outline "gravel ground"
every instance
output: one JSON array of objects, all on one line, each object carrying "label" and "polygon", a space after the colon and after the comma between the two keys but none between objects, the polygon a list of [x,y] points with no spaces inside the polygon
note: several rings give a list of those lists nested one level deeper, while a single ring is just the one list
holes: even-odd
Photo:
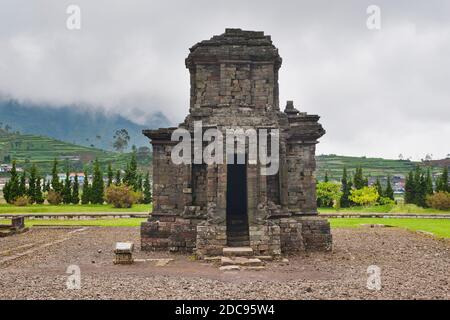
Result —
[{"label": "gravel ground", "polygon": [[[450,299],[450,242],[396,228],[333,229],[334,244],[333,253],[311,253],[288,257],[290,263],[270,262],[265,271],[245,271],[221,272],[215,265],[193,260],[190,255],[139,252],[139,228],[105,228],[90,227],[86,228],[34,228],[27,233],[0,239],[0,299],[245,299]],[[143,259],[154,258],[174,258],[167,266],[157,267],[154,262],[138,262],[131,266],[113,265],[113,244],[118,241],[133,241],[137,246],[134,257]],[[82,290],[67,290],[66,285],[67,277],[66,268],[74,263],[81,268]],[[367,290],[367,268],[370,264],[381,267],[381,291]]]}]

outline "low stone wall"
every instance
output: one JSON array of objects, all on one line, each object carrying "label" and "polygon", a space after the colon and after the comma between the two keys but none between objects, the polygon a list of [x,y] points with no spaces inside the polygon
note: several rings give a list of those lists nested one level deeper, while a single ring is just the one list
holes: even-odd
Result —
[{"label": "low stone wall", "polygon": [[[176,252],[194,252],[200,257],[207,256],[222,255],[223,248],[227,246],[226,226],[198,224],[198,220],[189,219],[173,216],[159,216],[141,224],[141,249],[153,251],[162,250]],[[316,251],[328,251],[332,249],[332,239],[329,222],[325,219],[319,217],[297,217],[290,218],[283,218],[271,221],[263,225],[250,225],[249,230],[250,245],[256,254],[265,255],[279,255],[283,253],[294,253],[307,250]]]},{"label": "low stone wall", "polygon": [[195,249],[196,254],[200,257],[209,256],[222,255],[223,248],[227,246],[226,226],[210,225],[197,225],[196,251]]},{"label": "low stone wall", "polygon": [[192,220],[175,217],[161,217],[157,220],[144,222],[141,225],[141,250],[155,251],[160,250],[166,250],[174,252],[193,252],[196,245],[196,225]]},{"label": "low stone wall", "polygon": [[283,218],[279,220],[280,231],[281,247],[282,253],[293,253],[303,251],[305,250],[304,242],[302,234],[302,224],[297,221],[298,220],[287,218]]},{"label": "low stone wall", "polygon": [[255,226],[250,226],[249,229],[250,245],[253,249],[255,253],[259,254],[280,255],[281,253],[281,248],[280,227],[277,225],[259,225]]},{"label": "low stone wall", "polygon": [[303,239],[304,246],[306,250],[317,251],[328,251],[332,250],[332,237],[329,222],[325,219],[318,217],[300,217],[296,219],[301,225],[302,230],[301,232]]}]

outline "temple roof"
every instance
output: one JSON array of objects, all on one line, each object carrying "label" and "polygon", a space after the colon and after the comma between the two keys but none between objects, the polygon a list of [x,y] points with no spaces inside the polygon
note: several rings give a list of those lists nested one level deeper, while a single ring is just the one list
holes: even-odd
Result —
[{"label": "temple roof", "polygon": [[189,68],[198,63],[216,63],[219,61],[225,61],[229,60],[234,61],[265,62],[273,62],[279,67],[282,61],[277,49],[273,44],[270,36],[261,31],[247,31],[239,29],[226,29],[224,34],[213,36],[211,39],[202,41],[190,48],[190,53],[186,61],[186,66]]}]

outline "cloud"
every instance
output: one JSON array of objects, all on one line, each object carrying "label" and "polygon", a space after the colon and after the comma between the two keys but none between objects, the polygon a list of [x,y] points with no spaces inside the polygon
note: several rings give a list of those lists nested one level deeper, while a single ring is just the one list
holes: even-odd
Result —
[{"label": "cloud", "polygon": [[[430,152],[436,158],[449,154],[448,138],[450,131],[450,94],[448,88],[450,81],[450,23],[448,19],[450,5],[442,1],[378,1],[381,11],[381,31],[371,31],[366,28],[366,8],[372,1],[343,1],[331,4],[327,1],[250,1],[141,1],[87,0],[63,1],[41,0],[2,0],[0,14],[0,93],[17,99],[58,106],[75,104],[104,109],[112,113],[118,113],[143,124],[151,113],[161,110],[176,123],[182,120],[189,110],[189,75],[183,64],[189,47],[199,41],[223,32],[227,26],[253,30],[262,30],[271,35],[283,58],[283,65],[280,71],[280,102],[292,99],[302,111],[319,114],[327,133],[318,146],[318,153],[330,153],[375,156],[395,158],[400,153],[418,159]],[[66,8],[71,3],[81,7],[81,30],[69,31],[66,27]]]}]

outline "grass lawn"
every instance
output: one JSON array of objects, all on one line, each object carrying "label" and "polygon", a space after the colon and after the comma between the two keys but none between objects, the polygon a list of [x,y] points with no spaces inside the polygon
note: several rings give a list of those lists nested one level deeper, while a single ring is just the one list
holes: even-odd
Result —
[{"label": "grass lawn", "polygon": [[[356,228],[361,226],[361,224],[383,224],[396,227],[404,228],[415,231],[421,230],[433,233],[435,236],[445,238],[450,238],[450,219],[436,219],[392,218],[332,218],[327,220],[329,220],[332,228]],[[26,226],[30,227],[36,225],[72,226],[92,226],[115,227],[139,227],[142,221],[143,222],[147,220],[144,218],[120,218],[116,219],[74,220],[59,220],[48,219],[36,220],[26,219]],[[11,220],[0,219],[0,224],[9,224]]]},{"label": "grass lawn", "polygon": [[353,228],[360,227],[361,224],[381,224],[404,228],[415,231],[420,230],[430,232],[437,236],[437,237],[450,238],[450,219],[437,219],[393,218],[332,218],[327,220],[329,220],[332,228]]},{"label": "grass lawn", "polygon": [[[119,218],[117,219],[110,219],[76,220],[59,220],[55,219],[35,220],[26,219],[24,224],[28,227],[31,227],[35,225],[40,225],[63,226],[91,226],[114,227],[136,227],[140,226],[141,222],[148,220],[144,218]],[[10,220],[3,219],[2,221],[0,218],[0,224],[10,224]]]},{"label": "grass lawn", "polygon": [[319,213],[381,213],[407,213],[428,214],[450,214],[450,211],[446,211],[429,208],[422,208],[412,204],[407,204],[403,205],[379,205],[366,207],[362,207],[358,206],[347,208],[341,208],[339,211],[334,208],[319,208]]},{"label": "grass lawn", "polygon": [[17,214],[28,213],[69,213],[110,212],[150,212],[152,208],[152,205],[143,204],[135,205],[131,208],[123,209],[119,209],[115,208],[110,205],[61,205],[57,206],[47,205],[34,205],[22,207],[18,207],[13,205],[5,204],[0,204],[0,214],[12,214],[19,213]]}]

